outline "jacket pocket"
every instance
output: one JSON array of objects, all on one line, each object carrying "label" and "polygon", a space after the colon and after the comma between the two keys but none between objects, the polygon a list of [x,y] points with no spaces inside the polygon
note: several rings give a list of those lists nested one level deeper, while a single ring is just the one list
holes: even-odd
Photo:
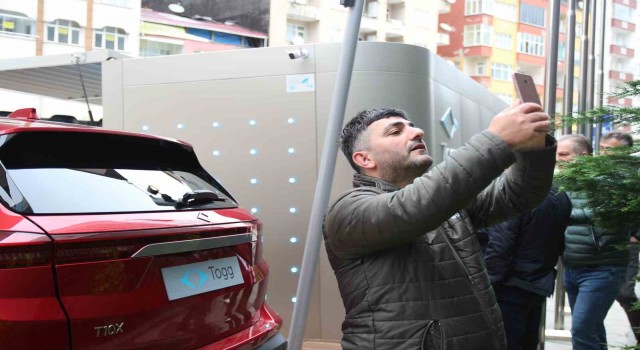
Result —
[{"label": "jacket pocket", "polygon": [[422,333],[421,350],[445,350],[445,337],[443,328],[439,320],[432,320],[427,323]]}]

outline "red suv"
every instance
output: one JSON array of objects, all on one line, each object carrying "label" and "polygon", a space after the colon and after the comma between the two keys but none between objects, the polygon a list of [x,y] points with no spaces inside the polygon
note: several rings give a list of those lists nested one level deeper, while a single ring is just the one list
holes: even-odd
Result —
[{"label": "red suv", "polygon": [[269,267],[262,257],[262,233],[260,221],[238,205],[231,195],[202,167],[190,144],[166,138],[38,120],[32,114],[26,118],[24,111],[0,119],[0,283],[0,349],[286,349],[286,341],[279,331],[282,320],[265,302]]}]

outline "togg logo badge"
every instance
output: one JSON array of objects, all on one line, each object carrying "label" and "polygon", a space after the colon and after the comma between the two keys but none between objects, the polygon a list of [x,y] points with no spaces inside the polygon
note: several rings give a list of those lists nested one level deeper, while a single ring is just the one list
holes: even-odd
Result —
[{"label": "togg logo badge", "polygon": [[[200,288],[207,278],[207,276],[205,273],[198,269],[193,269],[188,271],[183,275],[183,276],[180,281],[183,284],[189,287],[194,289],[196,288]],[[192,278],[190,277],[192,274],[197,276],[198,279],[197,286],[192,282]]]}]

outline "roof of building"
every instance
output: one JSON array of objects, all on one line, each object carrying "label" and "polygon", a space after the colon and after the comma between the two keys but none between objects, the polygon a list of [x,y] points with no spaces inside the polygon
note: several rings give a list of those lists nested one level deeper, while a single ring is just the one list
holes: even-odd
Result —
[{"label": "roof of building", "polygon": [[141,11],[141,20],[144,22],[149,22],[169,25],[182,27],[208,30],[212,31],[239,35],[249,37],[264,39],[268,38],[267,34],[262,32],[256,31],[242,26],[226,24],[213,21],[201,20],[197,20],[172,14],[159,12],[144,8]]}]

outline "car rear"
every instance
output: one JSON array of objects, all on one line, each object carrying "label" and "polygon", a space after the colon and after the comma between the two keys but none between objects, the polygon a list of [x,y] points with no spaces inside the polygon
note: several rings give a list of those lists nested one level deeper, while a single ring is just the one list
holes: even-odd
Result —
[{"label": "car rear", "polygon": [[[39,127],[22,127],[6,130],[0,137],[0,196],[3,213],[21,223],[19,230],[7,224],[1,227],[0,240],[0,251],[10,249],[1,256],[8,260],[21,258],[22,262],[0,266],[4,288],[0,292],[0,302],[6,305],[29,304],[22,319],[3,317],[0,321],[10,336],[0,336],[0,348],[30,348],[75,349],[286,349],[286,342],[278,331],[282,320],[265,302],[269,267],[262,257],[262,226],[259,220],[237,205],[232,196],[201,167],[190,145],[167,139],[81,127],[65,128],[42,123]],[[27,339],[13,339],[16,329]],[[50,334],[53,338],[35,338],[34,334]]]}]

